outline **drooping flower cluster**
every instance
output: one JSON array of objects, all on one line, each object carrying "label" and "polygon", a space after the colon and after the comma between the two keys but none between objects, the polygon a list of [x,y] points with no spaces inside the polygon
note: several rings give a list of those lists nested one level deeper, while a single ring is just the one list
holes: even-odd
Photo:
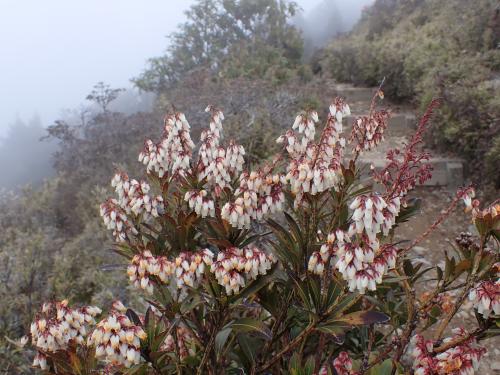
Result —
[{"label": "drooping flower cluster", "polygon": [[117,199],[111,198],[100,205],[100,214],[107,228],[113,230],[113,234],[118,241],[124,241],[129,234],[137,234],[137,231],[128,215],[142,216],[145,221],[153,217],[157,217],[164,208],[163,199],[161,196],[152,197],[148,194],[150,190],[149,184],[144,181],[140,182],[134,179],[130,180],[127,174],[122,172],[117,172],[113,178],[111,184],[117,194]]},{"label": "drooping flower cluster", "polygon": [[219,144],[222,137],[222,121],[224,117],[221,111],[211,106],[207,106],[206,111],[211,113],[211,119],[209,129],[203,131],[201,135],[201,144],[199,152],[198,173],[199,180],[206,178],[209,185],[215,189],[215,194],[218,196],[223,189],[230,186],[231,178],[235,173],[241,171],[243,168],[245,151],[243,147],[231,141],[226,149]]},{"label": "drooping flower cluster", "polygon": [[153,289],[153,277],[157,277],[160,282],[171,286],[172,292],[178,290],[183,294],[185,287],[196,287],[199,283],[202,277],[207,262],[211,264],[213,254],[210,250],[206,249],[199,253],[181,252],[175,259],[171,261],[165,256],[154,257],[148,249],[134,256],[127,270],[130,281],[138,288],[144,289],[152,295]]},{"label": "drooping flower cluster", "polygon": [[95,346],[95,352],[96,358],[106,361],[113,365],[122,365],[128,368],[135,364],[139,364],[141,359],[140,348],[140,341],[146,339],[146,333],[141,327],[136,325],[124,314],[117,310],[113,309],[108,317],[99,322],[88,340],[89,345]]},{"label": "drooping flower cluster", "polygon": [[183,113],[176,113],[165,117],[164,123],[164,132],[161,141],[157,144],[149,140],[146,141],[144,149],[139,155],[139,161],[146,165],[148,173],[155,172],[161,178],[168,173],[172,176],[184,176],[190,172],[190,161],[194,144],[190,136],[190,126]]},{"label": "drooping flower cluster", "polygon": [[471,290],[469,294],[469,298],[473,303],[479,314],[483,315],[484,319],[488,319],[492,312],[497,316],[500,315],[500,278],[496,282],[489,280],[483,281],[479,283]]},{"label": "drooping flower cluster", "polygon": [[60,302],[54,302],[44,303],[40,312],[35,320],[31,325],[30,330],[32,344],[38,351],[33,363],[33,366],[47,369],[47,359],[43,352],[54,352],[67,349],[68,345],[71,340],[78,344],[82,344],[87,334],[89,326],[94,325],[95,323],[94,317],[102,312],[99,308],[92,306],[87,306],[76,309],[71,309],[68,305],[68,301],[64,300]]},{"label": "drooping flower cluster", "polygon": [[334,361],[333,364],[336,371],[338,375],[351,375],[353,374],[352,367],[352,361],[347,352],[340,352],[338,356]]},{"label": "drooping flower cluster", "polygon": [[372,242],[376,239],[376,235],[382,231],[384,235],[387,235],[392,227],[395,223],[396,217],[399,213],[400,209],[400,201],[399,197],[394,198],[388,204],[380,195],[373,194],[369,195],[364,195],[356,197],[349,207],[354,211],[352,218],[353,219],[352,230],[354,230],[360,234],[364,231]]},{"label": "drooping flower cluster", "polygon": [[178,349],[179,357],[182,362],[187,357],[195,355],[195,340],[189,329],[184,325],[181,324],[175,328],[176,330],[176,335],[170,334],[167,335],[164,342],[160,348],[161,351],[172,352],[172,353],[176,352],[176,346]]},{"label": "drooping flower cluster", "polygon": [[384,139],[383,133],[387,127],[390,116],[390,112],[383,110],[378,111],[373,111],[369,116],[361,116],[354,121],[350,139],[350,142],[355,144],[353,148],[353,153],[359,154],[372,149],[382,142]]},{"label": "drooping flower cluster", "polygon": [[187,201],[190,208],[195,211],[197,215],[204,218],[208,216],[211,217],[215,217],[215,204],[213,199],[209,198],[206,190],[203,189],[198,191],[197,190],[193,190],[186,192],[185,197],[185,201]]},{"label": "drooping flower cluster", "polygon": [[328,237],[327,243],[322,246],[319,252],[314,252],[309,259],[308,270],[316,274],[322,275],[326,265],[330,262],[341,273],[343,277],[348,283],[350,291],[358,290],[362,295],[368,290],[376,290],[376,284],[382,282],[382,279],[389,269],[394,268],[396,262],[397,252],[396,248],[388,243],[381,247],[376,239],[372,241],[366,236],[362,236],[354,237],[349,233],[337,230],[334,235],[332,232]]},{"label": "drooping flower cluster", "polygon": [[224,286],[228,295],[239,293],[240,289],[245,287],[248,281],[256,279],[260,275],[265,275],[275,261],[272,255],[269,255],[255,247],[246,247],[242,249],[234,247],[228,248],[224,251],[217,254],[217,258],[210,266],[210,270],[215,276],[219,284]]},{"label": "drooping flower cluster", "polygon": [[337,254],[338,260],[335,266],[348,283],[350,291],[358,290],[363,295],[367,289],[372,291],[376,290],[376,284],[380,284],[384,275],[386,274],[388,270],[395,267],[397,253],[396,248],[389,244],[385,244],[381,248],[377,240],[371,241],[366,237],[353,243],[347,234],[338,239],[338,247]]},{"label": "drooping flower cluster", "polygon": [[123,209],[119,205],[117,199],[110,198],[105,202],[100,205],[100,214],[103,219],[105,225],[107,229],[113,231],[113,235],[117,241],[124,241],[126,238],[128,233],[137,234],[137,231],[132,222],[128,217]]},{"label": "drooping flower cluster", "polygon": [[136,254],[132,259],[131,263],[127,268],[127,273],[131,282],[132,282],[135,287],[145,290],[151,295],[153,292],[153,283],[152,276],[157,276],[164,282],[166,282],[168,278],[173,272],[173,265],[164,257],[154,257],[150,251],[147,250],[139,254]]},{"label": "drooping flower cluster", "polygon": [[111,184],[118,196],[118,204],[127,214],[144,215],[146,220],[149,216],[156,217],[163,208],[163,198],[160,196],[152,197],[149,195],[150,187],[148,183],[144,181],[140,182],[134,179],[130,180],[127,174],[123,172],[118,172],[113,178]]},{"label": "drooping flower cluster", "polygon": [[290,157],[290,162],[287,168],[286,180],[290,183],[292,192],[295,196],[295,204],[296,208],[302,201],[304,193],[316,194],[337,186],[341,175],[340,162],[345,141],[340,135],[342,131],[342,117],[351,113],[349,107],[342,99],[337,98],[331,106],[326,125],[321,135],[319,143],[315,143],[314,139],[315,133],[315,124],[318,120],[318,114],[314,111],[306,112],[297,116],[292,128],[298,130],[299,136],[292,130],[279,137],[276,142],[283,144]]},{"label": "drooping flower cluster", "polygon": [[[474,338],[467,339],[459,344],[450,348],[443,352],[439,353],[434,353],[434,343],[430,340],[425,340],[421,335],[417,335],[412,338],[412,342],[414,349],[412,353],[413,360],[413,368],[416,375],[426,375],[443,374],[458,375],[473,374],[478,369],[479,361],[485,353],[486,349],[476,345]],[[443,339],[443,345],[467,337],[467,332],[461,328],[453,329],[454,336]]]},{"label": "drooping flower cluster", "polygon": [[237,198],[232,202],[227,202],[223,207],[221,211],[222,218],[226,220],[233,226],[239,228],[249,228],[252,220],[261,220],[268,215],[282,210],[285,199],[283,191],[283,186],[285,182],[284,176],[278,174],[272,175],[269,170],[264,169],[258,171],[244,172],[240,175],[239,186],[235,191],[234,196]]},{"label": "drooping flower cluster", "polygon": [[[347,352],[343,351],[344,352],[340,352],[333,362],[333,366],[336,374],[341,375],[354,375],[358,373],[352,370],[353,365],[352,360]],[[326,364],[319,369],[318,375],[327,375],[331,372],[328,371],[330,365]]]}]

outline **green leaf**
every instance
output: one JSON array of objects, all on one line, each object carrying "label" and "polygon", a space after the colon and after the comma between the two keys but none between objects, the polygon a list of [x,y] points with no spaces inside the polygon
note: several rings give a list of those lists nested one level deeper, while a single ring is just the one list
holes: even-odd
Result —
[{"label": "green leaf", "polygon": [[381,363],[371,368],[369,372],[367,373],[370,375],[390,375],[392,371],[392,361],[391,359],[387,359]]},{"label": "green leaf", "polygon": [[343,288],[335,279],[331,279],[326,293],[324,293],[324,299],[323,303],[324,309],[328,310],[335,303],[343,289]]},{"label": "green leaf", "polygon": [[415,273],[411,260],[407,259],[406,258],[403,262],[403,267],[405,274],[406,275],[411,277]]},{"label": "green leaf", "polygon": [[247,363],[247,367],[251,366],[256,362],[256,357],[257,349],[261,347],[262,341],[243,334],[238,334],[238,343],[242,353],[243,357],[242,359],[245,359]]},{"label": "green leaf", "polygon": [[220,331],[217,334],[215,338],[215,348],[216,352],[220,353],[226,343],[228,338],[232,331],[231,324],[228,324]]},{"label": "green leaf", "polygon": [[442,280],[443,278],[443,273],[442,269],[438,266],[436,266],[436,268],[437,278],[438,282]]},{"label": "green leaf", "polygon": [[317,326],[316,330],[320,332],[324,333],[328,335],[331,335],[335,343],[339,345],[343,344],[345,340],[345,333],[346,329],[351,328],[343,322],[334,322],[327,323],[321,323]]},{"label": "green leaf", "polygon": [[310,274],[307,280],[308,293],[313,304],[317,312],[321,311],[321,285],[318,277]]},{"label": "green leaf", "polygon": [[126,315],[135,325],[143,327],[141,321],[139,317],[133,310],[129,308],[126,312]]},{"label": "green leaf", "polygon": [[240,333],[257,332],[263,335],[267,340],[271,339],[271,333],[268,327],[261,321],[256,319],[250,318],[240,318],[232,323],[231,327],[235,332]]},{"label": "green leaf", "polygon": [[315,361],[313,356],[310,356],[307,360],[305,366],[303,370],[303,374],[306,375],[313,375],[315,367]]},{"label": "green leaf", "polygon": [[387,322],[390,318],[386,314],[376,311],[371,310],[367,311],[359,311],[348,314],[336,319],[336,321],[344,322],[350,325],[369,325],[377,323],[383,323]]},{"label": "green leaf", "polygon": [[421,199],[410,199],[406,207],[402,207],[399,214],[396,218],[396,224],[403,223],[407,221],[419,211],[421,207]]},{"label": "green leaf", "polygon": [[332,310],[329,315],[332,318],[334,318],[343,312],[351,306],[356,300],[359,296],[359,295],[355,293],[351,293],[346,296],[339,302],[338,302]]}]

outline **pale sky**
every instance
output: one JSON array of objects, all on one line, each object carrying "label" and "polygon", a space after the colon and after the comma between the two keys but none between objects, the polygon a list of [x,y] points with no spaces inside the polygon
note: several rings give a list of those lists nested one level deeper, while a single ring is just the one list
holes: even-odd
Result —
[{"label": "pale sky", "polygon": [[[104,81],[114,87],[130,87],[129,79],[137,75],[144,69],[147,58],[161,55],[166,47],[166,35],[175,30],[177,25],[185,20],[183,12],[194,2],[189,0],[0,0],[0,135],[5,133],[6,127],[18,117],[26,121],[37,113],[46,127],[57,119],[63,108],[77,108],[96,82]],[[300,0],[299,5],[307,12],[320,0]]]}]

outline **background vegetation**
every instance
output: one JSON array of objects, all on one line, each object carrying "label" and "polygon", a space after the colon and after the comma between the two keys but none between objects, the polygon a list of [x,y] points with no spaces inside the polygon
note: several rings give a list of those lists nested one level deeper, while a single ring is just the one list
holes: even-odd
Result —
[{"label": "background vegetation", "polygon": [[500,176],[497,171],[500,160],[500,74],[500,10],[497,0],[479,0],[471,2],[466,0],[379,0],[364,12],[361,20],[351,33],[333,41],[316,61],[336,79],[360,85],[376,85],[382,77],[386,77],[384,92],[391,99],[402,102],[411,100],[424,109],[433,97],[442,97],[444,104],[438,112],[428,144],[444,151],[454,153],[464,158],[467,162],[468,171],[475,182],[481,181],[485,189],[494,190],[500,188]]}]

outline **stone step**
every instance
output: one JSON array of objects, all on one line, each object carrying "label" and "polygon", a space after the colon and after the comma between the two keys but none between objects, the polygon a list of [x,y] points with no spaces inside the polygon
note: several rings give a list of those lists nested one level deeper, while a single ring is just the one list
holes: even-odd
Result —
[{"label": "stone step", "polygon": [[332,87],[335,95],[344,97],[348,103],[357,102],[365,102],[370,103],[376,91],[376,88],[366,87],[356,87],[349,84],[336,84]]},{"label": "stone step", "polygon": [[[424,183],[424,186],[428,186],[433,187],[437,186],[446,187],[451,190],[456,190],[458,187],[463,186],[464,177],[463,172],[463,161],[459,159],[453,158],[433,157],[427,163],[431,164],[433,168],[432,174],[432,178]],[[368,156],[363,156],[360,160],[365,177],[368,177],[372,164],[376,170],[381,170],[386,165],[387,161],[384,159],[376,158],[378,159],[372,159]]]},{"label": "stone step", "polygon": [[[394,135],[398,136],[411,134],[416,126],[416,120],[414,115],[409,113],[393,113],[389,120],[388,128],[386,130],[386,135]],[[346,121],[344,127],[346,132],[349,132],[355,119],[360,115],[357,114],[353,114],[346,117]]]}]

